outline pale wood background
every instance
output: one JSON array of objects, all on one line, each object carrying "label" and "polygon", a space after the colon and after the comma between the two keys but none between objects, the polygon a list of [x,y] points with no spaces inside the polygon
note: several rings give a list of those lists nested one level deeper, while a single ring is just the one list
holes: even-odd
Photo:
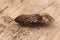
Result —
[{"label": "pale wood background", "polygon": [[[0,40],[60,40],[60,0],[0,0]],[[31,14],[40,13],[38,12],[43,13],[47,13],[52,16],[55,20],[54,23],[53,23],[47,27],[45,26],[44,28],[43,26],[37,27],[27,27],[19,26],[14,20],[18,15],[25,14]]]}]

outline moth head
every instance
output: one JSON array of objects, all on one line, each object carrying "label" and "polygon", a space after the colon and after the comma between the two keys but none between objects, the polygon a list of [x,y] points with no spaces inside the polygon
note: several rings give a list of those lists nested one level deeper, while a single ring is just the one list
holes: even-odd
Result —
[{"label": "moth head", "polygon": [[49,24],[54,22],[53,16],[52,18],[51,16],[47,14],[48,15],[42,15],[43,17],[43,21],[41,22]]}]

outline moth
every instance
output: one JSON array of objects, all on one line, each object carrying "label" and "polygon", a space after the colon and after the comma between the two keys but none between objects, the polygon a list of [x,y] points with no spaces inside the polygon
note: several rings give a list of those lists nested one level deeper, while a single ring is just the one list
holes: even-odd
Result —
[{"label": "moth", "polygon": [[20,15],[15,18],[15,22],[19,23],[21,25],[25,25],[29,26],[30,24],[30,26],[39,25],[44,25],[44,24],[48,25],[52,23],[53,23],[54,20],[50,15],[46,14],[43,15],[39,14],[29,14],[31,15],[27,14],[29,15],[26,14],[24,15]]}]

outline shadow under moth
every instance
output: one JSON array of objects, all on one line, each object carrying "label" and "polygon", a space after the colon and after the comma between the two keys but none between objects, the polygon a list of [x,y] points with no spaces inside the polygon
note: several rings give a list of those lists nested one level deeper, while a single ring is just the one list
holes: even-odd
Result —
[{"label": "shadow under moth", "polygon": [[48,14],[42,14],[44,15],[37,14],[33,14],[27,15],[29,14],[25,15],[27,14],[23,15],[20,15],[15,18],[15,22],[16,22],[23,26],[24,25],[30,26],[39,25],[48,25],[52,23],[53,23],[54,19]]}]

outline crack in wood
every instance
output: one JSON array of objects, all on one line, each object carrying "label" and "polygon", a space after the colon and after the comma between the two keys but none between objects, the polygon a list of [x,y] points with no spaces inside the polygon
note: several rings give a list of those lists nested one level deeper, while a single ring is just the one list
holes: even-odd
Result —
[{"label": "crack in wood", "polygon": [[5,8],[0,11],[0,13],[1,13],[9,7],[7,5]]},{"label": "crack in wood", "polygon": [[24,0],[21,0],[22,3]]}]

